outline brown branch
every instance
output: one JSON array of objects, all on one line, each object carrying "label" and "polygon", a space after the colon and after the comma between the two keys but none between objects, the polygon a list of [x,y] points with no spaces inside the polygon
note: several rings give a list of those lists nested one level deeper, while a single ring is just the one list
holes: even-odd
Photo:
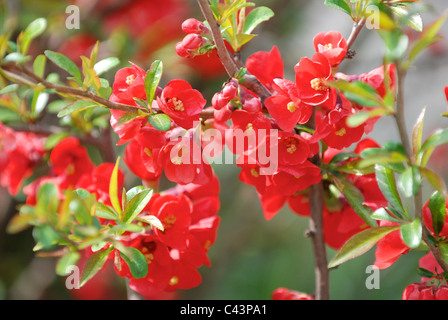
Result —
[{"label": "brown branch", "polygon": [[[414,161],[412,146],[407,131],[405,117],[405,105],[404,82],[406,74],[405,69],[404,71],[399,60],[395,61],[397,72],[396,80],[398,88],[397,94],[395,118],[401,141],[408,157],[412,161]],[[448,271],[448,264],[444,259],[438,247],[429,240],[431,233],[423,222],[422,229],[422,239],[427,245],[437,262],[442,267],[444,271]],[[422,202],[422,191],[420,185],[418,193],[414,197],[414,204],[415,218],[420,218],[421,220],[423,207]]]},{"label": "brown branch", "polygon": [[[315,263],[315,298],[318,300],[329,300],[329,274],[326,247],[324,237],[323,222],[324,190],[322,181],[317,184],[311,186],[309,191],[310,213],[309,229],[306,234],[311,238],[314,253]],[[321,161],[318,152],[310,161],[319,167]],[[315,129],[315,113],[314,111],[308,125],[311,129]]]},{"label": "brown branch", "polygon": [[[229,77],[234,77],[239,70],[239,69],[234,59],[230,53],[227,49],[218,24],[209,5],[208,0],[196,0],[205,18],[210,26],[213,39],[217,49],[217,53]],[[242,84],[242,86],[255,93],[259,96],[262,102],[272,95],[270,92],[255,76],[248,74],[244,75],[244,81]]]},{"label": "brown branch", "polygon": [[343,58],[352,58],[355,54],[351,49],[358,36],[365,25],[366,21],[365,17],[363,17],[359,22],[355,22],[353,26],[352,30],[348,38],[347,39],[347,55]]}]

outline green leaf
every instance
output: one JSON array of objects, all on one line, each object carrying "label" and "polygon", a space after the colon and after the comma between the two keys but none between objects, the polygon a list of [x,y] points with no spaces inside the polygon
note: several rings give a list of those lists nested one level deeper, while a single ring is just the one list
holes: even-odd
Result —
[{"label": "green leaf", "polygon": [[85,110],[85,109],[94,107],[98,106],[97,104],[91,101],[85,100],[78,100],[70,104],[65,107],[59,112],[57,116],[61,118],[70,114],[76,111]]},{"label": "green leaf", "polygon": [[24,214],[20,213],[15,215],[9,220],[6,230],[7,233],[11,234],[15,234],[20,232],[26,229],[31,226],[31,224],[35,219],[34,215],[32,214]]},{"label": "green leaf", "polygon": [[441,193],[437,191],[432,194],[429,201],[428,206],[430,210],[432,218],[434,233],[436,235],[438,235],[442,229],[444,225],[446,212],[446,199],[445,194],[441,194]]},{"label": "green leaf", "polygon": [[[390,61],[397,59],[402,58],[408,48],[409,42],[409,37],[399,29],[395,28],[394,29],[388,30],[383,29],[378,31],[379,34],[382,38],[384,42],[386,48],[385,53],[386,58]],[[386,16],[388,15],[383,15]]]},{"label": "green leaf", "polygon": [[423,21],[421,15],[417,13],[410,12],[410,8],[403,6],[390,6],[390,10],[403,20],[403,24],[404,23],[413,29],[417,31],[422,32],[423,30]]},{"label": "green leaf", "polygon": [[119,217],[121,217],[122,211],[121,205],[120,205],[118,197],[118,173],[120,157],[118,157],[114,168],[111,177],[109,187],[109,195],[112,205],[112,206],[119,215]]},{"label": "green leaf", "polygon": [[44,77],[45,68],[46,64],[46,56],[42,54],[36,57],[33,64],[33,70],[36,75],[40,77]]},{"label": "green leaf", "polygon": [[117,213],[113,209],[106,205],[102,203],[98,202],[96,205],[95,216],[105,219],[110,220],[117,220],[119,217]]},{"label": "green leaf", "polygon": [[152,189],[148,189],[139,193],[132,198],[128,203],[124,211],[122,219],[122,222],[127,223],[129,223],[133,221],[141,212],[146,206],[149,202],[153,194],[153,190]]},{"label": "green leaf", "polygon": [[244,24],[242,31],[245,34],[249,34],[261,23],[268,20],[274,16],[274,13],[270,8],[262,6],[254,9],[247,15]]},{"label": "green leaf", "polygon": [[69,206],[70,211],[73,212],[79,224],[84,225],[92,225],[93,222],[92,217],[89,210],[83,202],[79,197],[74,197],[70,203]]},{"label": "green leaf", "polygon": [[35,240],[39,245],[38,247],[44,249],[44,250],[48,250],[54,247],[58,242],[61,238],[59,234],[50,226],[50,225],[46,224],[44,225],[35,227],[32,233]]},{"label": "green leaf", "polygon": [[447,190],[445,182],[443,178],[442,178],[436,173],[426,168],[420,167],[419,168],[421,173],[435,189],[439,192],[443,194],[447,194]]},{"label": "green leaf", "polygon": [[379,220],[395,222],[399,223],[399,220],[394,218],[395,217],[391,217],[385,208],[380,208],[373,212],[373,213],[371,216],[372,219]]},{"label": "green leaf", "polygon": [[149,123],[156,129],[162,131],[168,131],[171,127],[171,120],[169,116],[165,114],[161,113],[160,114],[156,114],[149,116]]},{"label": "green leaf", "polygon": [[376,227],[378,222],[371,218],[372,210],[368,207],[363,204],[364,200],[365,200],[363,195],[357,187],[352,184],[349,180],[341,178],[333,178],[335,184],[338,189],[344,196],[350,205],[353,209],[369,226]]},{"label": "green leaf", "polygon": [[0,95],[4,95],[15,92],[19,89],[19,85],[17,84],[11,84],[4,87],[0,90]]},{"label": "green leaf", "polygon": [[71,135],[70,134],[69,132],[58,132],[60,133],[55,133],[51,135],[45,140],[44,147],[46,150],[50,150],[54,148],[57,144],[65,138]]},{"label": "green leaf", "polygon": [[448,128],[444,128],[446,129],[439,129],[434,132],[431,136],[426,139],[421,148],[420,152],[422,152],[434,147],[439,146],[439,145],[448,143]]},{"label": "green leaf", "polygon": [[5,58],[4,56],[3,62],[7,63],[8,62],[14,62],[20,64],[24,64],[31,59],[29,56],[25,56],[20,53],[16,52],[15,52],[8,54]]},{"label": "green leaf", "polygon": [[418,154],[421,148],[422,144],[423,124],[426,110],[426,106],[420,114],[413,128],[412,135],[412,143],[413,151],[414,155]]},{"label": "green leaf", "polygon": [[370,228],[360,232],[356,234],[348,240],[336,255],[330,262],[328,267],[333,268],[340,265],[345,262],[360,256],[368,251],[380,240],[388,234],[393,231],[398,230],[401,226],[386,226],[384,227],[380,227]]},{"label": "green leaf", "polygon": [[76,265],[76,264],[80,258],[80,254],[77,252],[69,252],[59,259],[56,265],[56,273],[60,276],[65,276],[69,274],[70,274],[69,267]]},{"label": "green leaf", "polygon": [[89,280],[98,272],[102,269],[108,258],[108,255],[112,252],[113,248],[112,246],[104,250],[100,251],[99,251],[90,256],[88,260],[87,261],[82,273],[80,282],[79,286],[81,287]]},{"label": "green leaf", "polygon": [[142,278],[146,276],[148,272],[148,263],[145,257],[138,249],[131,247],[118,247],[119,252],[121,256],[128,266],[133,278],[138,279]]},{"label": "green leaf", "polygon": [[420,218],[416,218],[415,220],[410,223],[402,225],[400,229],[401,229],[401,236],[403,240],[409,248],[414,249],[415,249],[420,246],[422,235],[422,227]]},{"label": "green leaf", "polygon": [[156,92],[157,88],[162,76],[163,70],[163,65],[162,61],[158,60],[157,60],[152,63],[152,64],[146,75],[144,84],[148,103],[149,106],[151,106]]},{"label": "green leaf", "polygon": [[138,217],[138,220],[149,224],[154,227],[162,231],[164,231],[164,227],[162,223],[156,216],[152,215],[148,215],[144,216]]},{"label": "green leaf", "polygon": [[399,181],[399,186],[405,196],[409,198],[417,194],[420,188],[421,182],[421,177],[420,172],[418,168],[414,166],[409,166],[401,175]]},{"label": "green leaf", "polygon": [[333,8],[338,9],[346,13],[351,16],[352,15],[352,11],[351,6],[346,2],[348,1],[340,0],[325,0],[325,5],[331,8]]},{"label": "green leaf", "polygon": [[56,218],[56,214],[59,206],[59,191],[58,187],[54,184],[50,182],[47,182],[39,187],[37,194],[37,203],[35,207],[36,211],[36,216],[52,220],[52,219]]},{"label": "green leaf", "polygon": [[347,99],[359,105],[367,107],[373,107],[384,106],[385,104],[381,97],[379,95],[375,88],[366,83],[362,81],[356,81],[350,82],[343,80],[339,80],[335,81],[326,83],[332,87],[336,88],[342,91]]},{"label": "green leaf", "polygon": [[32,40],[41,35],[45,30],[47,26],[47,22],[45,18],[38,18],[29,24],[25,30],[24,29],[21,45],[21,53],[26,54],[28,50]]},{"label": "green leaf", "polygon": [[71,75],[80,83],[82,82],[82,77],[81,72],[74,62],[66,56],[60,53],[55,52],[48,50],[44,52],[48,59],[49,59],[54,63],[60,68],[66,71]]},{"label": "green leaf", "polygon": [[383,194],[391,206],[401,213],[406,214],[404,209],[397,189],[395,177],[393,171],[385,167],[380,165],[375,165],[375,172],[378,185]]},{"label": "green leaf", "polygon": [[118,58],[116,57],[108,57],[96,63],[93,68],[96,73],[98,76],[114,68],[119,65],[120,62]]},{"label": "green leaf", "polygon": [[411,49],[408,60],[406,63],[408,66],[412,64],[416,57],[424,50],[439,39],[437,35],[439,31],[443,25],[448,16],[448,10],[443,15],[424,30],[420,38]]},{"label": "green leaf", "polygon": [[426,269],[419,267],[417,270],[418,275],[422,277],[431,278],[435,277],[436,275],[432,272]]}]

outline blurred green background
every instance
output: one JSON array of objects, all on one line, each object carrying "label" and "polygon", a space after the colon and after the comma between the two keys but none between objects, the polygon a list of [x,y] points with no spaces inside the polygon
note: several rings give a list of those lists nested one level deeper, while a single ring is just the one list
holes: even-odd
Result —
[{"label": "blurred green background", "polygon": [[[178,292],[177,299],[269,299],[276,288],[283,287],[309,293],[314,291],[314,264],[310,240],[303,235],[308,227],[308,219],[298,216],[285,207],[270,222],[264,219],[255,189],[238,180],[239,169],[235,164],[213,165],[221,183],[221,222],[216,243],[208,253],[213,266],[200,268],[203,279],[201,286],[190,290]],[[137,32],[134,28],[147,22],[150,31],[157,33],[162,29],[150,19],[156,19],[158,12],[152,12],[140,22],[126,18],[126,12],[111,4],[117,2],[125,7],[133,1],[95,1],[25,0],[17,1],[0,0],[0,26],[8,25],[20,30],[37,17],[46,17],[49,22],[49,29],[40,42],[34,43],[32,49],[38,54],[45,49],[59,50],[65,42],[80,34],[93,36],[101,41],[99,57],[119,56],[123,67],[128,66],[127,61],[133,61],[146,70],[156,58],[164,61],[164,82],[177,78],[188,80],[194,88],[200,89],[210,103],[213,94],[219,90],[226,78],[223,73],[212,72],[213,77],[207,72],[220,65],[207,65],[204,69],[201,62],[192,65],[174,54],[174,44],[182,39],[181,24],[188,17],[203,19],[194,0],[171,1],[176,9],[176,14],[163,13],[170,17],[165,27],[176,30],[161,39],[154,39],[149,32]],[[11,198],[4,189],[0,189],[0,299],[126,299],[125,281],[108,271],[102,274],[91,294],[68,291],[65,287],[65,279],[56,276],[54,272],[55,259],[34,257],[32,250],[34,243],[30,229],[14,236],[5,233],[6,225],[24,196]],[[293,67],[302,56],[311,56],[313,52],[312,39],[317,32],[336,30],[347,36],[353,24],[346,15],[336,10],[325,7],[323,0],[256,0],[257,5],[265,5],[274,10],[275,16],[256,30],[259,35],[242,52],[243,58],[258,50],[270,50],[274,44],[279,47],[285,64],[285,77],[292,79]],[[366,254],[331,271],[331,299],[400,299],[406,285],[419,280],[416,270],[422,253],[414,252],[401,257],[393,266],[380,272],[380,290],[367,290],[365,283],[367,277],[366,268],[374,263],[374,248]],[[434,116],[426,121],[425,128],[426,133],[444,124],[438,115],[446,111],[446,102],[443,96],[443,87],[448,84],[446,41],[440,47],[418,59],[416,70],[410,72],[408,84],[410,88],[407,121],[410,129],[423,105],[429,105]],[[343,63],[340,71],[347,73],[367,72],[382,64],[382,48],[377,35],[373,32],[363,31],[355,46],[359,56]],[[81,22],[79,30],[67,30],[64,26],[66,6],[74,2],[81,7]],[[389,119],[380,120],[371,135],[381,143],[398,137]],[[432,166],[446,176],[446,150],[442,148]],[[441,12],[447,5],[445,0],[426,1]],[[436,17],[435,10],[423,16],[430,21]],[[124,19],[124,27],[114,29],[117,20]],[[138,183],[130,173],[126,184]],[[335,250],[328,249],[329,260],[335,254]],[[76,44],[77,49],[82,49],[85,44]],[[113,78],[112,71],[108,76],[112,84]],[[159,1],[147,0],[156,6]],[[92,149],[92,157],[99,156]],[[55,119],[45,119],[50,123]],[[118,153],[124,150],[117,147]]]}]

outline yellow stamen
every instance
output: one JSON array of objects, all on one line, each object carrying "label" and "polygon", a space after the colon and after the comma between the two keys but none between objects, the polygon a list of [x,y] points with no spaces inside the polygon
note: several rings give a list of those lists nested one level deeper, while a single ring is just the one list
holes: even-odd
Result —
[{"label": "yellow stamen", "polygon": [[315,78],[310,82],[312,89],[313,89],[317,91],[325,91],[329,88],[325,85],[325,79],[321,78]]},{"label": "yellow stamen", "polygon": [[337,136],[341,136],[341,137],[345,135],[346,134],[346,130],[345,128],[341,128],[341,129],[335,132],[335,133]]},{"label": "yellow stamen", "polygon": [[287,104],[287,108],[290,112],[294,112],[296,111],[296,107],[294,103],[295,102],[290,101],[292,102],[290,102]]},{"label": "yellow stamen", "polygon": [[126,83],[127,85],[131,85],[135,80],[135,75],[132,74],[126,77]]}]

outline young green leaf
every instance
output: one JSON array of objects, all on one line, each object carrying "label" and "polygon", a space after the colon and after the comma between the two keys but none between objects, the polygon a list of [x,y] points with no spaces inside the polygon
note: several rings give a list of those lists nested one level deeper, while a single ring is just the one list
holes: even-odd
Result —
[{"label": "young green leaf", "polygon": [[347,1],[343,0],[325,0],[325,5],[331,8],[333,8],[338,9],[346,13],[351,16],[352,14],[352,10],[350,5]]},{"label": "young green leaf", "polygon": [[416,154],[420,151],[422,144],[423,124],[426,110],[426,106],[420,114],[413,128],[412,135],[412,141],[413,153]]},{"label": "young green leaf", "polygon": [[119,215],[121,218],[122,210],[118,197],[118,173],[120,157],[118,157],[114,168],[111,177],[109,187],[109,195],[112,205],[112,206]]},{"label": "young green leaf", "polygon": [[120,62],[118,58],[116,57],[108,57],[96,63],[93,68],[97,75],[99,76],[108,71],[114,68],[119,65]]},{"label": "young green leaf", "polygon": [[156,114],[149,116],[149,121],[152,126],[156,129],[162,131],[168,131],[171,127],[171,120],[169,116],[165,114],[159,113],[161,114]]},{"label": "young green leaf", "polygon": [[36,57],[33,64],[33,70],[36,75],[40,77],[44,77],[45,68],[46,64],[46,59],[47,59],[45,55],[41,54]]},{"label": "young green leaf", "polygon": [[399,220],[389,215],[389,214],[385,208],[380,208],[373,212],[373,213],[371,216],[372,219],[379,220],[395,222],[399,223]]},{"label": "young green leaf", "polygon": [[368,251],[380,240],[388,234],[393,231],[398,230],[401,226],[386,226],[382,227],[369,228],[356,234],[348,240],[336,255],[330,262],[328,267],[333,268],[340,265],[345,262],[360,256]]},{"label": "young green leaf", "polygon": [[261,23],[268,20],[274,16],[274,13],[270,8],[262,6],[254,9],[247,15],[243,25],[242,32],[245,34],[249,34]]},{"label": "young green leaf", "polygon": [[48,50],[44,52],[48,59],[50,60],[57,65],[57,66],[66,71],[71,75],[80,83],[82,82],[82,77],[81,72],[78,68],[75,63],[66,56],[60,53],[55,52]]},{"label": "young green leaf", "polygon": [[395,176],[393,171],[381,165],[375,165],[375,172],[378,185],[383,194],[390,204],[390,205],[401,213],[406,214],[400,197],[397,188],[396,183]]},{"label": "young green leaf", "polygon": [[434,234],[438,235],[442,229],[444,225],[446,212],[446,199],[445,194],[441,194],[441,193],[437,191],[432,194],[428,203],[428,207],[430,210],[432,218]]},{"label": "young green leaf", "polygon": [[30,45],[32,40],[41,35],[45,30],[47,26],[47,22],[45,18],[38,18],[30,23],[24,31],[23,34],[21,44],[21,53],[25,55],[27,54]]},{"label": "young green leaf", "polygon": [[61,118],[66,116],[69,115],[75,111],[78,111],[83,110],[97,106],[95,103],[87,100],[78,100],[63,108],[58,114],[58,118]]},{"label": "young green leaf", "polygon": [[413,166],[409,166],[401,175],[399,179],[399,184],[398,184],[404,195],[405,196],[409,198],[415,195],[416,195],[420,188],[421,182],[421,178],[420,171],[417,167]]},{"label": "young green leaf", "polygon": [[162,61],[158,60],[157,60],[152,63],[152,64],[146,75],[144,84],[147,97],[148,105],[151,106],[159,83],[161,79],[163,71],[163,65]]},{"label": "young green leaf", "polygon": [[146,206],[149,202],[153,194],[153,190],[152,189],[148,189],[139,193],[132,198],[129,202],[124,211],[122,219],[122,222],[127,223],[129,223],[133,221],[137,216]]},{"label": "young green leaf", "polygon": [[99,251],[90,256],[86,263],[86,264],[82,272],[81,279],[79,285],[81,287],[89,280],[98,272],[102,269],[107,260],[109,254],[113,251],[113,247],[111,246],[105,250]]},{"label": "young green leaf", "polygon": [[60,276],[66,276],[71,273],[70,268],[70,267],[76,265],[76,264],[80,258],[80,254],[77,252],[70,252],[59,258],[59,259],[56,265],[56,273]]},{"label": "young green leaf", "polygon": [[409,248],[414,249],[415,249],[420,246],[422,235],[422,227],[420,218],[416,218],[415,220],[410,223],[405,224],[401,226],[401,236],[403,240]]},{"label": "young green leaf", "polygon": [[127,264],[132,275],[135,279],[139,279],[145,277],[148,272],[148,263],[145,257],[138,249],[131,247],[118,247],[120,255]]}]

